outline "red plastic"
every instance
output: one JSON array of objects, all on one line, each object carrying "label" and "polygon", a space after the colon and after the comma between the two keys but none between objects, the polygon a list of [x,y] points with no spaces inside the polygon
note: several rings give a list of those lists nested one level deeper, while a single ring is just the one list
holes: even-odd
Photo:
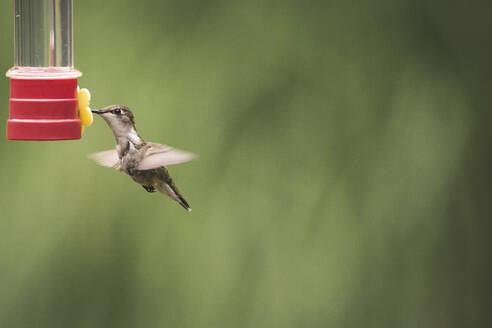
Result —
[{"label": "red plastic", "polygon": [[10,117],[7,123],[7,139],[12,140],[58,140],[81,139],[81,128],[78,116],[77,83],[77,78],[55,78],[51,79],[47,78],[43,79],[29,78],[11,78],[10,83]]}]

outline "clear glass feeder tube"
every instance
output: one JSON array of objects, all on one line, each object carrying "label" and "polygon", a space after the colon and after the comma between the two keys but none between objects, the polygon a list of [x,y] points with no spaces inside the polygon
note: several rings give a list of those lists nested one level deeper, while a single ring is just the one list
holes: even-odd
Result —
[{"label": "clear glass feeder tube", "polygon": [[14,0],[14,67],[7,72],[8,77],[36,77],[40,78],[47,77],[59,77],[63,78],[72,77],[78,77],[82,74],[73,68],[73,27],[72,0]]},{"label": "clear glass feeder tube", "polygon": [[7,123],[7,138],[11,140],[58,140],[81,139],[81,129],[78,114],[77,83],[81,73],[73,67],[73,39],[72,0],[13,0],[15,8],[14,13],[14,66],[6,73],[10,80],[10,114]]}]

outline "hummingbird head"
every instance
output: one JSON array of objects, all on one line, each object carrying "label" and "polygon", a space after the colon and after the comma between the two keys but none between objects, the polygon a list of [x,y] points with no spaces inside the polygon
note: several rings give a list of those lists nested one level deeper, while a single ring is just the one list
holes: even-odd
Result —
[{"label": "hummingbird head", "polygon": [[118,104],[108,106],[101,109],[92,109],[92,112],[97,114],[103,118],[107,123],[110,128],[113,132],[116,137],[122,137],[127,136],[132,133],[136,133],[135,126],[134,115],[127,106]]}]

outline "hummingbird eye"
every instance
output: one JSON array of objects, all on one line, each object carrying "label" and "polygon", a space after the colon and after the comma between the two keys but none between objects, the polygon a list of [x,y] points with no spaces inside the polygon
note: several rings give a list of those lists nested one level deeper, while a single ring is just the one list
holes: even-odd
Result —
[{"label": "hummingbird eye", "polygon": [[122,114],[121,113],[121,110],[119,109],[115,109],[113,112],[118,115]]}]

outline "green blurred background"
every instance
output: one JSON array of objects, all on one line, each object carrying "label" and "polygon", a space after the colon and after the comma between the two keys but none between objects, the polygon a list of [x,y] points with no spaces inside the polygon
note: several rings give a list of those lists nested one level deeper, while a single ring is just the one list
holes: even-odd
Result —
[{"label": "green blurred background", "polygon": [[[151,1],[87,0],[74,2],[75,66],[85,74],[78,82],[91,90],[93,108],[121,102],[133,108],[142,137],[200,154],[198,161],[169,168],[179,187],[194,209],[190,214],[160,194],[148,194],[125,175],[97,166],[86,155],[114,147],[111,133],[99,117],[79,141],[51,142],[15,142],[0,138],[0,327],[482,327],[492,324],[490,258],[492,158],[490,149],[492,89],[492,3],[488,1],[391,0],[361,1],[203,1],[195,0]],[[1,1],[0,72],[6,72],[13,64],[13,1]],[[5,134],[10,86],[6,77],[0,84],[0,129]]]}]

